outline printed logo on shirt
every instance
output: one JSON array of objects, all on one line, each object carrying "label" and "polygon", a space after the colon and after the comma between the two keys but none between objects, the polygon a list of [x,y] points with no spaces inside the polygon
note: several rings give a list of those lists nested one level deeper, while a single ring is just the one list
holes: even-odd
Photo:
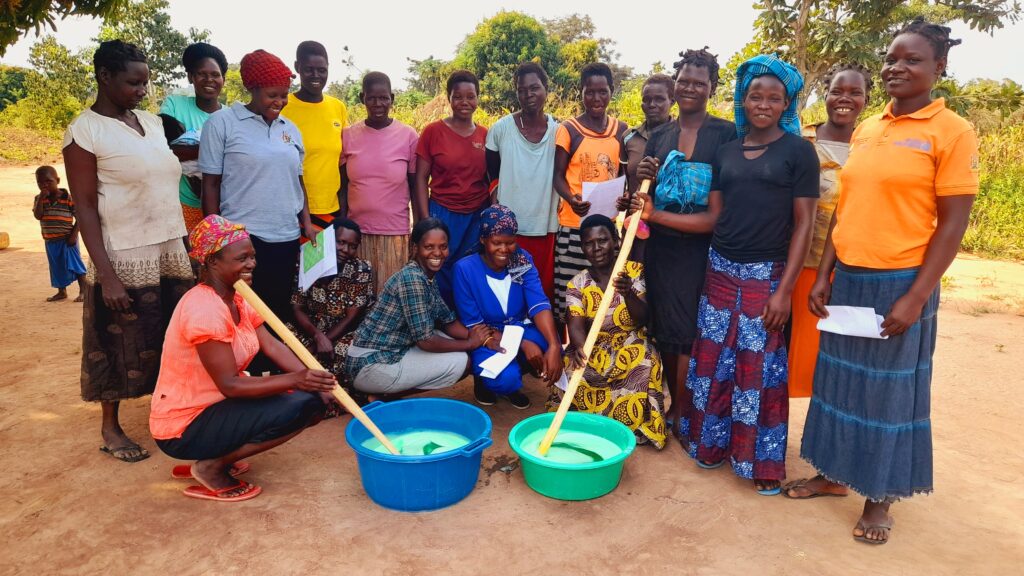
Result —
[{"label": "printed logo on shirt", "polygon": [[335,120],[332,125],[336,128],[341,128],[341,124],[340,121]]},{"label": "printed logo on shirt", "polygon": [[282,142],[286,144],[290,144],[292,143],[292,139],[291,135],[287,133],[283,133],[282,136]]},{"label": "printed logo on shirt", "polygon": [[927,141],[913,138],[908,138],[903,140],[894,142],[893,145],[917,149],[922,151],[929,152],[931,151],[931,143]]},{"label": "printed logo on shirt", "polygon": [[971,171],[979,171],[980,167],[980,159],[978,155],[974,154],[971,159],[970,167]]},{"label": "printed logo on shirt", "polygon": [[479,142],[473,142],[472,145],[475,149],[481,149],[483,148],[483,144]]}]

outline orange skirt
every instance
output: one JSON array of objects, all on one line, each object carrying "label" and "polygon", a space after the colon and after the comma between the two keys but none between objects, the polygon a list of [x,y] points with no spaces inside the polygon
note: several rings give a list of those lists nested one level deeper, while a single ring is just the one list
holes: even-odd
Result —
[{"label": "orange skirt", "polygon": [[816,328],[818,318],[808,310],[808,296],[816,278],[816,269],[804,267],[798,277],[792,293],[792,326],[788,352],[789,356],[789,364],[788,389],[790,398],[811,397],[814,373],[819,347],[820,332]]}]

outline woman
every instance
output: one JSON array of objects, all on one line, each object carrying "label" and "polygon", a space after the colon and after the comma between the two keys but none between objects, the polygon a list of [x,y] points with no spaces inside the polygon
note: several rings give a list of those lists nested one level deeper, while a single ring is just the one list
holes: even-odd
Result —
[{"label": "woman", "polygon": [[377,303],[357,330],[345,362],[345,368],[354,380],[353,385],[358,391],[373,395],[387,395],[446,388],[451,386],[470,373],[468,352],[494,339],[490,330],[483,326],[467,329],[441,299],[435,279],[448,255],[448,233],[445,223],[433,218],[427,218],[414,225],[411,235],[412,259],[386,282]]},{"label": "woman", "polygon": [[[260,487],[234,478],[250,468],[242,459],[273,449],[321,419],[335,381],[329,372],[307,369],[289,349],[269,333],[258,313],[232,287],[239,279],[251,284],[256,265],[254,248],[244,227],[216,215],[207,216],[190,234],[191,256],[204,267],[203,282],[187,292],[172,315],[162,356],[162,364],[151,407],[150,430],[160,449],[173,458],[197,461],[190,467],[176,467],[171,476],[196,479],[200,485],[185,488],[184,495],[195,498],[229,502],[248,500],[262,493]],[[243,371],[259,350],[286,372],[277,376],[250,377]]]},{"label": "woman", "polygon": [[678,422],[684,405],[681,399],[697,329],[698,304],[703,285],[712,231],[720,208],[720,196],[711,189],[712,166],[717,150],[724,144],[736,138],[736,125],[707,113],[707,106],[719,83],[719,66],[716,56],[705,49],[680,51],[681,60],[675,63],[674,97],[679,113],[678,119],[652,132],[637,171],[637,179],[652,179],[653,202],[647,203],[651,211],[647,221],[652,231],[644,247],[645,273],[650,313],[651,334],[661,355],[671,398],[671,405],[666,418],[675,435],[680,433],[673,423]]},{"label": "woman", "polygon": [[[410,215],[410,192],[415,186],[417,134],[414,129],[390,117],[394,97],[389,77],[379,72],[370,72],[363,77],[360,98],[367,111],[366,120],[345,128],[342,135],[341,175],[342,181],[341,214],[359,222],[364,231],[359,257],[370,262],[377,274],[375,290],[379,293],[387,280],[408,262]],[[421,214],[418,196],[411,197],[414,213]]]},{"label": "woman", "polygon": [[645,120],[639,125],[627,131],[623,139],[623,153],[620,162],[626,165],[627,189],[631,192],[638,190],[641,181],[637,176],[637,169],[641,160],[645,157],[645,150],[651,134],[655,129],[672,121],[671,113],[675,83],[672,77],[658,73],[647,78],[641,88],[641,107]]},{"label": "woman", "polygon": [[738,67],[735,97],[736,126],[741,138],[722,145],[715,158],[708,213],[717,215],[699,307],[697,331],[686,384],[681,394],[680,433],[691,457],[703,468],[715,468],[730,460],[736,475],[752,480],[759,495],[778,495],[785,470],[788,407],[784,327],[789,318],[791,292],[808,249],[818,191],[819,169],[813,145],[800,138],[796,106],[803,80],[795,68],[773,56],[757,56]]},{"label": "woman", "polygon": [[893,501],[933,491],[930,413],[930,390],[940,279],[957,253],[978,188],[977,141],[972,125],[947,108],[943,99],[931,100],[931,88],[946,71],[948,50],[961,41],[949,38],[949,28],[917,19],[899,31],[887,49],[880,77],[891,100],[882,113],[865,120],[854,132],[850,156],[839,178],[843,189],[809,302],[817,317],[827,316],[826,304],[870,307],[886,317],[881,326],[885,341],[823,333],[800,454],[820,472],[792,495],[808,497],[848,487],[865,497],[864,509],[853,533],[854,539],[871,544],[887,543],[893,522],[888,510]]},{"label": "woman", "polygon": [[[612,220],[603,215],[592,215],[583,220],[580,230],[584,254],[590,264],[569,283],[567,294],[569,347],[566,356],[566,370],[574,370],[587,364],[572,406],[581,411],[605,415],[626,425],[635,433],[638,443],[649,443],[659,450],[664,447],[666,438],[663,411],[662,367],[659,355],[649,341],[645,327],[648,315],[642,264],[630,261],[615,279],[615,293],[588,362],[582,350],[618,254],[618,233]],[[561,400],[563,392],[553,385],[548,409],[553,409]]]},{"label": "woman", "polygon": [[447,224],[450,232],[450,252],[453,256],[447,260],[437,279],[442,296],[450,307],[454,305],[452,294],[452,268],[456,260],[472,251],[478,242],[481,210],[490,204],[486,163],[484,146],[487,138],[487,129],[474,123],[473,114],[477,108],[479,81],[470,71],[459,70],[450,75],[446,84],[446,91],[452,110],[451,116],[427,125],[420,136],[417,147],[416,188],[418,212],[415,216],[416,220],[428,217],[438,218]]},{"label": "woman", "polygon": [[355,331],[376,299],[373,289],[373,269],[369,263],[357,257],[362,235],[359,225],[349,219],[339,218],[332,221],[335,238],[338,273],[316,280],[305,293],[296,287],[291,299],[295,323],[289,327],[306,347],[319,356],[326,359],[329,370],[346,388],[350,388],[351,381],[344,369],[344,362]]},{"label": "woman", "polygon": [[600,182],[617,178],[621,171],[622,139],[629,126],[606,113],[615,87],[610,67],[603,63],[590,63],[581,69],[580,86],[584,112],[575,118],[562,123],[557,132],[554,172],[554,190],[561,198],[558,214],[559,224],[555,247],[555,299],[557,310],[556,318],[563,326],[566,320],[565,292],[568,282],[588,265],[580,246],[579,229],[580,219],[588,214],[591,204],[582,200],[583,182]]},{"label": "woman", "polygon": [[859,64],[842,63],[834,66],[824,78],[825,106],[828,117],[827,122],[804,127],[803,137],[814,144],[819,160],[821,174],[818,200],[810,249],[793,291],[791,333],[789,339],[789,398],[801,398],[810,396],[819,343],[818,320],[808,309],[807,299],[816,276],[830,223],[839,198],[838,176],[849,155],[849,144],[858,118],[865,106],[872,87],[871,73]]},{"label": "woman", "polygon": [[203,126],[211,114],[221,109],[220,98],[228,65],[225,55],[217,47],[200,42],[189,45],[183,52],[182,64],[186,72],[188,81],[194,87],[194,96],[169,94],[161,105],[160,112],[179,121],[186,132],[171,141],[171,149],[182,164],[182,175],[179,187],[179,197],[187,230],[191,231],[203,217],[200,200],[201,188],[201,176],[198,172],[199,145]]},{"label": "woman", "polygon": [[254,289],[275,314],[286,321],[291,318],[291,283],[297,266],[300,234],[312,240],[315,235],[310,219],[306,195],[302,179],[304,150],[302,138],[295,124],[280,115],[286,105],[292,75],[289,68],[277,57],[261,49],[243,56],[240,66],[241,80],[252,96],[248,104],[236,103],[211,115],[202,133],[199,162],[203,177],[203,210],[206,215],[217,214],[246,226],[258,258],[253,280]]},{"label": "woman", "polygon": [[347,123],[347,108],[343,102],[322,92],[327,85],[329,66],[328,55],[324,45],[314,41],[305,41],[298,44],[294,65],[300,84],[299,89],[288,96],[288,104],[281,114],[296,125],[302,135],[304,149],[303,176],[311,220],[316,228],[321,229],[329,225],[340,208],[341,181],[339,164],[342,148],[341,132]]},{"label": "woman", "polygon": [[119,401],[152,393],[159,369],[159,356],[171,312],[181,297],[194,283],[191,267],[182,240],[186,232],[178,199],[179,163],[165,141],[161,119],[150,113],[135,109],[145,97],[150,74],[145,54],[134,45],[115,40],[101,43],[93,58],[97,89],[96,102],[77,117],[65,132],[62,150],[71,194],[75,200],[82,237],[89,254],[84,305],[81,391],[84,400],[102,402],[102,451],[126,463],[146,459],[150,454],[125,434],[118,420]]},{"label": "woman", "polygon": [[514,212],[502,205],[495,205],[483,210],[478,251],[456,263],[454,278],[456,303],[460,319],[471,328],[483,327],[494,332],[494,340],[472,351],[471,358],[475,381],[474,391],[477,402],[483,405],[494,405],[498,395],[506,397],[515,408],[524,409],[530,406],[530,400],[522,391],[522,376],[519,364],[515,360],[495,375],[485,375],[481,363],[499,351],[504,326],[516,326],[524,330],[518,355],[548,384],[558,381],[562,372],[561,343],[556,330],[549,301],[545,294],[531,257],[516,245],[518,226]]}]

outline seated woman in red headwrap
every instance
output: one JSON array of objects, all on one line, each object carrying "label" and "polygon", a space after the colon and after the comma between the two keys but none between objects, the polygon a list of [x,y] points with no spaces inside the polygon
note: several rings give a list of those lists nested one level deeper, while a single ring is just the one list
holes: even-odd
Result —
[{"label": "seated woman in red headwrap", "polygon": [[[200,483],[183,491],[186,496],[221,501],[243,501],[257,496],[262,488],[234,478],[250,468],[242,459],[268,450],[282,444],[321,419],[336,380],[329,372],[308,370],[288,348],[269,333],[257,312],[234,291],[233,284],[240,279],[251,284],[256,261],[253,246],[246,228],[216,215],[207,216],[190,234],[191,256],[204,266],[204,280],[183,296],[170,320],[164,344],[160,371],[152,399],[150,430],[160,449],[173,458],[197,461],[192,466],[177,466],[171,474],[177,478],[194,478]],[[259,350],[285,373],[266,377],[250,377],[243,371]]]}]

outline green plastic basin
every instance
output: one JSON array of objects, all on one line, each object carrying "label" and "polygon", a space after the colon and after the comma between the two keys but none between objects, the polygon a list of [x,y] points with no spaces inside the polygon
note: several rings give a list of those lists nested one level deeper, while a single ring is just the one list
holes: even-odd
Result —
[{"label": "green plastic basin", "polygon": [[621,453],[602,461],[579,464],[570,464],[555,462],[528,452],[521,446],[525,438],[539,429],[548,429],[554,417],[554,413],[539,414],[523,420],[513,427],[509,434],[510,446],[520,458],[521,466],[527,485],[536,492],[548,497],[561,500],[586,500],[600,497],[614,490],[618,484],[625,461],[634,450],[636,445],[634,433],[625,425],[605,416],[576,412],[568,412],[560,430],[582,432],[601,437],[612,442],[621,449]]}]

